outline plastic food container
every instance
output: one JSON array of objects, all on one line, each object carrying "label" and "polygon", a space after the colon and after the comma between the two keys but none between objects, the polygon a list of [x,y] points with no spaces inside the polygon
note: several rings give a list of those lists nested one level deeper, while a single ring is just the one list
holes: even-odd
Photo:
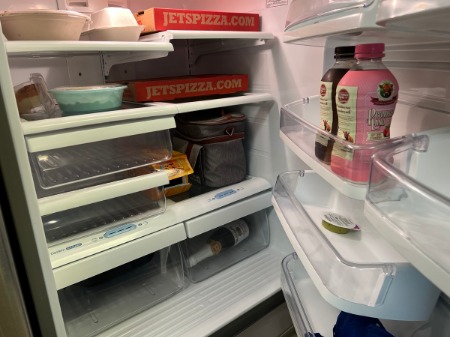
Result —
[{"label": "plastic food container", "polygon": [[94,29],[89,30],[82,33],[81,36],[83,40],[85,39],[93,41],[137,41],[139,38],[145,26],[128,26],[126,27],[110,27]]},{"label": "plastic food container", "polygon": [[57,87],[48,91],[54,96],[65,116],[89,113],[107,111],[116,109],[121,106],[123,92],[126,86],[117,84],[111,84],[107,85],[90,86],[72,87]]},{"label": "plastic food container", "polygon": [[92,23],[89,25],[89,29],[82,33],[82,38],[85,39],[95,41],[137,41],[145,26],[139,26],[132,12],[128,9],[124,8],[108,7],[91,14]]},{"label": "plastic food container", "polygon": [[36,120],[54,117],[58,114],[58,110],[54,101],[50,96],[44,79],[41,74],[37,73],[30,74],[30,80],[22,83],[14,87],[17,104],[20,117],[26,120]]},{"label": "plastic food container", "polygon": [[91,14],[91,18],[92,22],[89,26],[89,29],[93,29],[117,27],[139,26],[132,12],[128,9],[124,8],[109,7],[98,11]]},{"label": "plastic food container", "polygon": [[8,40],[78,40],[85,24],[90,21],[89,16],[74,11],[54,10],[45,10],[6,11],[0,12],[0,19],[2,26],[3,33]]}]

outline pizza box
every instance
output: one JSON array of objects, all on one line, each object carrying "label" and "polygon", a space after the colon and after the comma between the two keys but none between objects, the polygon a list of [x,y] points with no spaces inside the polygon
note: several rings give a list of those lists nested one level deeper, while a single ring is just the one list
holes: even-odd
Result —
[{"label": "pizza box", "polygon": [[133,13],[139,25],[144,25],[145,27],[142,34],[150,33],[159,31],[174,30],[198,30],[221,31],[260,31],[260,14],[229,12],[225,12],[198,10],[192,10],[169,8],[150,8]]},{"label": "pizza box", "polygon": [[224,95],[248,91],[248,75],[244,74],[234,74],[232,75],[210,75],[188,76],[150,79],[146,80],[129,81],[123,95],[124,100],[139,102],[167,101],[185,98],[206,96],[219,95]]}]

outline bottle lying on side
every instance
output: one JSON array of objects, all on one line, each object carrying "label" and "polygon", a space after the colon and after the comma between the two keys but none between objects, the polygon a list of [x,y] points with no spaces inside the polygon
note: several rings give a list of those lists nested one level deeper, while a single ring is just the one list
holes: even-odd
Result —
[{"label": "bottle lying on side", "polygon": [[193,267],[202,261],[221,252],[225,249],[236,246],[249,236],[249,228],[246,222],[242,219],[238,219],[222,226],[213,231],[204,245],[190,256],[187,261],[189,267]]}]

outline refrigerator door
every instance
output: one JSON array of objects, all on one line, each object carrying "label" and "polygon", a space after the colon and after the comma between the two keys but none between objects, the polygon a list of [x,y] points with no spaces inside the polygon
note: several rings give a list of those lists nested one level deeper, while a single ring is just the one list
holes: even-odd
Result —
[{"label": "refrigerator door", "polygon": [[0,336],[19,336],[28,337],[33,335],[30,326],[26,309],[14,263],[9,240],[7,234],[2,212],[0,208],[0,299],[0,311],[3,315],[0,315]]}]

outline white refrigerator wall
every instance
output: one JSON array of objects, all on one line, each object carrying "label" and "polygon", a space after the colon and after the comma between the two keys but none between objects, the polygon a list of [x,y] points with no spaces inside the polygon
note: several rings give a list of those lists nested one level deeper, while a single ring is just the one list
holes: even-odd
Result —
[{"label": "white refrigerator wall", "polygon": [[[281,42],[288,6],[283,4],[273,7],[271,1],[253,1],[244,3],[240,1],[171,1],[154,1],[140,2],[131,0],[128,5],[134,10],[150,7],[169,7],[197,9],[258,12],[262,18],[262,30],[272,32],[276,38],[267,45],[256,48],[241,48],[224,52],[205,54],[191,63],[185,57],[184,62],[188,65],[186,74],[198,74],[212,72],[217,72],[217,63],[223,73],[249,73],[252,91],[272,92],[276,101],[270,106],[246,106],[242,108],[249,118],[250,136],[247,140],[249,151],[250,174],[264,177],[273,183],[280,172],[308,167],[280,143],[278,132],[279,122],[279,108],[285,104],[301,98],[317,94],[319,81],[322,75],[333,63],[333,51],[335,46],[375,41],[373,38],[358,37],[342,39],[338,37],[329,38],[322,46],[295,45]],[[427,46],[398,46],[387,42],[385,63],[399,80],[401,91],[400,100],[395,113],[391,131],[393,137],[450,125],[449,108],[435,102],[445,100],[450,95],[448,90],[449,76],[448,62],[434,60],[432,50],[436,49],[448,53],[446,45],[429,45],[430,51],[427,58],[423,59],[414,56],[419,49],[424,54]],[[450,322],[441,317],[449,317],[447,298],[443,294],[443,301],[436,307],[432,322],[432,337],[444,336],[441,331],[450,331]],[[158,71],[153,68],[150,62],[139,63],[135,69],[135,74],[157,75]]]},{"label": "white refrigerator wall", "polygon": [[[183,2],[149,1],[145,3],[130,0],[130,8],[135,9],[154,6],[217,10],[258,12],[262,18],[262,30],[274,33],[275,38],[267,48],[263,46],[256,49],[240,49],[223,53],[206,55],[199,58],[188,70],[192,73],[205,73],[216,70],[219,62],[224,73],[241,72],[250,74],[252,91],[271,91],[276,99],[272,109],[277,110],[283,105],[303,97],[317,94],[318,84],[323,73],[333,62],[333,50],[335,46],[373,41],[373,38],[357,37],[352,39],[330,38],[320,47],[286,44],[281,42],[288,6],[284,5],[270,7],[271,1],[253,1],[244,3],[240,1],[193,1]],[[399,46],[387,43],[385,63],[398,79],[402,95],[395,113],[391,131],[393,137],[450,125],[449,107],[440,102],[446,100],[450,94],[449,85],[449,63],[442,58],[435,60],[432,55],[436,50],[449,56],[448,45],[442,44],[423,46]],[[287,149],[280,144],[278,133],[278,113],[260,114],[261,111],[246,107],[246,112],[251,122],[252,136],[250,142],[250,172],[266,177],[273,182],[277,174],[285,170],[305,168],[307,166],[299,160]],[[448,298],[443,294],[443,298],[437,307],[431,321],[431,331],[433,337],[447,336],[450,329]],[[254,160],[264,153],[267,160]],[[415,334],[420,337],[420,330]],[[423,329],[422,333],[426,332],[430,330]]]}]

